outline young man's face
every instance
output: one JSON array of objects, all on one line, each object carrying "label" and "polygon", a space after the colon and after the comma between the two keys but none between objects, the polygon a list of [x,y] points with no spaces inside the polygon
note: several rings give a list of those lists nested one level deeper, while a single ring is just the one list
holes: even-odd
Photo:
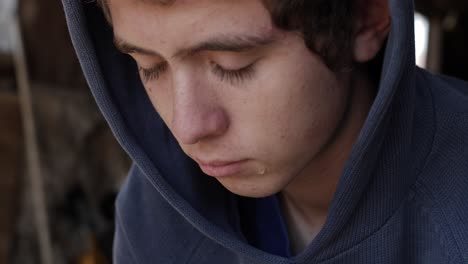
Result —
[{"label": "young man's face", "polygon": [[158,1],[109,0],[109,4],[117,45],[131,55],[142,69],[141,76],[151,102],[174,135],[185,153],[197,162],[205,173],[214,177],[230,191],[243,196],[258,197],[270,195],[279,192],[311,166],[333,137],[344,115],[349,91],[337,75],[328,69],[319,57],[306,48],[300,34],[279,30],[272,25],[270,14],[259,0],[195,0],[179,0],[168,7],[153,3]]}]

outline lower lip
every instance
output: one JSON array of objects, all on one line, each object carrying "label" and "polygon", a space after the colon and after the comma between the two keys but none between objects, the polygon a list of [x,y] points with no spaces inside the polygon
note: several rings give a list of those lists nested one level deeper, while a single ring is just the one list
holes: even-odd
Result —
[{"label": "lower lip", "polygon": [[201,164],[199,165],[203,172],[208,175],[214,177],[226,177],[234,175],[240,173],[242,169],[246,162],[246,160],[242,160],[244,161],[241,161],[230,163],[223,165],[215,165],[217,166],[206,164]]}]

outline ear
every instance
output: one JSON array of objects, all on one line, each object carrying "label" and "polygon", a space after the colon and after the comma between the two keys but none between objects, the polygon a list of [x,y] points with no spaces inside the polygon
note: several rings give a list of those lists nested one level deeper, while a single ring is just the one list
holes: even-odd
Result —
[{"label": "ear", "polygon": [[389,32],[391,23],[390,9],[389,8],[388,0],[357,0],[358,6],[357,20],[354,39],[353,57],[356,62],[362,63],[370,61],[377,55],[384,44]]}]

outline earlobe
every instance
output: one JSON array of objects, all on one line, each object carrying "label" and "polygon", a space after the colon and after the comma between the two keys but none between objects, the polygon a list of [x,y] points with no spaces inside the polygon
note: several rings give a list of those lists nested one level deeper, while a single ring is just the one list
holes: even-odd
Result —
[{"label": "earlobe", "polygon": [[362,63],[370,61],[377,55],[384,44],[390,30],[391,22],[390,12],[387,0],[360,0],[360,6],[362,11],[358,14],[358,21],[355,33],[354,40],[353,56],[355,62]]}]

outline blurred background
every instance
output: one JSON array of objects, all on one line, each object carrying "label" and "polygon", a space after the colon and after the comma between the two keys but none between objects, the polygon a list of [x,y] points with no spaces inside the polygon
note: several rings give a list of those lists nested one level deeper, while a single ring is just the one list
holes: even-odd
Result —
[{"label": "blurred background", "polygon": [[[131,163],[116,142],[99,112],[89,92],[70,42],[60,1],[56,0],[0,0],[0,264],[52,263],[102,264],[111,262],[111,253],[113,229],[113,206],[116,194]],[[421,0],[416,2],[418,12],[415,17],[416,55],[418,65],[434,72],[451,75],[468,81],[468,0]]]}]

